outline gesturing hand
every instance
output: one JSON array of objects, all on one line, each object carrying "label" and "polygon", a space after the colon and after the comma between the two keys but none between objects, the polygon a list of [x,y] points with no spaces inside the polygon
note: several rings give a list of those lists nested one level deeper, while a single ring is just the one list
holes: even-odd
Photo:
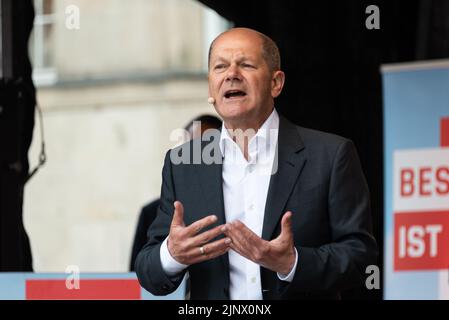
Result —
[{"label": "gesturing hand", "polygon": [[186,227],[184,221],[184,209],[181,201],[174,201],[174,213],[170,228],[167,245],[169,252],[174,259],[182,264],[189,265],[218,257],[228,251],[231,240],[227,238],[220,239],[209,243],[208,242],[224,232],[220,229],[224,226],[222,225],[217,226],[207,231],[200,233],[201,230],[217,221],[217,217],[214,215],[208,216],[193,223]]},{"label": "gesturing hand", "polygon": [[222,231],[232,240],[230,247],[239,254],[256,263],[266,268],[284,275],[288,275],[295,263],[295,252],[293,236],[291,228],[291,217],[292,213],[289,211],[283,215],[281,222],[281,232],[279,236],[271,241],[267,241],[259,237],[239,220],[229,223],[222,227]]}]

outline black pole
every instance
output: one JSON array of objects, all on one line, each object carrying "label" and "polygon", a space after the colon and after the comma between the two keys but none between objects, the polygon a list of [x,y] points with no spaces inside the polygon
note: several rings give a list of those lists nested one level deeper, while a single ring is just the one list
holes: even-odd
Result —
[{"label": "black pole", "polygon": [[28,162],[27,155],[31,140],[34,123],[35,91],[31,76],[31,66],[27,55],[28,39],[33,25],[34,13],[32,1],[1,0],[1,52],[0,107],[0,271],[32,271],[32,263],[30,245],[23,224],[22,216],[23,194],[24,186],[28,172]]}]

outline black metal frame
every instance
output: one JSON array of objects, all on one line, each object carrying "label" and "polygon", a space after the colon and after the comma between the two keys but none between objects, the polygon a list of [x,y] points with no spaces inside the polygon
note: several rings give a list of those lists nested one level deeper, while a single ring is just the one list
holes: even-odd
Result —
[{"label": "black metal frame", "polygon": [[[23,26],[33,24],[23,24],[24,20],[35,17],[32,1],[1,0],[1,59],[0,88],[0,271],[32,271],[31,251],[27,235],[24,229],[22,218],[23,191],[28,171],[27,153],[31,140],[31,136],[34,124],[35,91],[31,78],[31,68],[28,60],[27,51],[23,52],[27,45],[30,29]],[[27,15],[21,15],[24,11]]]}]

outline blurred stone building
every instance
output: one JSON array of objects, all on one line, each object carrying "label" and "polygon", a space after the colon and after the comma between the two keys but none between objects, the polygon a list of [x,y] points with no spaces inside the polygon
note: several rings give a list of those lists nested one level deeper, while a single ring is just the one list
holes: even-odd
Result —
[{"label": "blurred stone building", "polygon": [[[230,27],[229,23],[195,0],[35,0],[35,24],[29,48],[34,70],[33,77],[38,90],[37,98],[43,115],[47,163],[28,183],[25,190],[24,214],[25,226],[30,236],[35,272],[63,272],[68,265],[78,265],[82,272],[127,272],[138,213],[145,203],[159,196],[163,158],[166,151],[177,142],[170,139],[171,130],[185,126],[186,122],[201,113],[215,114],[213,108],[207,104],[207,52],[210,42],[217,34]],[[29,159],[31,167],[36,164],[41,147],[40,124],[37,117]]]}]

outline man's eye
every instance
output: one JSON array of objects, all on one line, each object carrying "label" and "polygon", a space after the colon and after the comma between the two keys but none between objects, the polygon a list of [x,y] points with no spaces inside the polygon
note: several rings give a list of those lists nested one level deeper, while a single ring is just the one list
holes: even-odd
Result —
[{"label": "man's eye", "polygon": [[246,63],[243,63],[242,66],[246,68],[253,68],[254,66],[250,64]]},{"label": "man's eye", "polygon": [[216,65],[214,69],[222,69],[226,66],[222,64],[221,64],[220,65]]}]

